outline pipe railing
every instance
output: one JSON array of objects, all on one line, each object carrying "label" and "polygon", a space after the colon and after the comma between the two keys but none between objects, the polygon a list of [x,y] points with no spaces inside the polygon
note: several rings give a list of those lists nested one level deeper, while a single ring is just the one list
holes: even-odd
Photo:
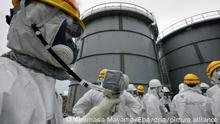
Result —
[{"label": "pipe railing", "polygon": [[81,15],[81,19],[83,19],[89,15],[90,15],[100,10],[100,11],[105,10],[117,9],[122,10],[130,10],[141,13],[148,16],[151,19],[155,22],[155,18],[154,18],[153,14],[144,8],[140,6],[134,4],[122,2],[110,2],[106,3],[103,3],[92,7],[84,11]]},{"label": "pipe railing", "polygon": [[187,26],[195,23],[204,21],[210,19],[219,18],[220,16],[220,10],[214,10],[216,11],[212,11],[203,13],[189,17],[179,21],[173,24],[166,28],[162,31],[159,34],[158,38],[157,42],[158,41],[169,34],[183,27],[186,27]]}]

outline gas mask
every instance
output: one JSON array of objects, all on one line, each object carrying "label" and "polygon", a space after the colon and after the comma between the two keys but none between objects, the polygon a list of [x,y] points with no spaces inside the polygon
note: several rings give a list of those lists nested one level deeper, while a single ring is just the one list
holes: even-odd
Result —
[{"label": "gas mask", "polygon": [[[52,46],[53,51],[68,65],[74,63],[77,57],[78,51],[76,44],[73,42],[72,37],[78,36],[80,33],[76,30],[80,30],[78,26],[79,25],[74,24],[72,20],[71,19],[68,19],[64,20],[58,31],[53,43]],[[49,60],[50,63],[58,67],[62,67],[61,66],[57,61],[52,55],[50,55]]]},{"label": "gas mask", "polygon": [[212,80],[211,83],[216,84],[220,84],[220,68],[217,68],[213,73],[211,79]]},{"label": "gas mask", "polygon": [[108,70],[103,80],[102,81],[102,86],[103,88],[108,90],[112,92],[111,93],[107,92],[104,92],[104,96],[105,95],[109,97],[119,97],[127,87],[127,85],[124,79],[123,75],[121,71],[113,70]]}]

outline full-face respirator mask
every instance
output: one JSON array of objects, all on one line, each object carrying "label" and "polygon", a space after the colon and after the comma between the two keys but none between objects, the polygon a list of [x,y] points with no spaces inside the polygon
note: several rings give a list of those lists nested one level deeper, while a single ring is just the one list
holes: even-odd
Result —
[{"label": "full-face respirator mask", "polygon": [[[80,35],[80,33],[76,31],[79,30],[80,30],[78,25],[74,24],[70,19],[65,19],[60,27],[59,31],[58,31],[53,43],[52,46],[53,51],[68,65],[73,64],[76,60],[78,52],[79,51],[75,43],[73,42],[72,37],[74,37]],[[53,56],[51,55],[49,59],[50,63],[58,67],[62,67],[61,66]],[[70,27],[71,25],[71,29]],[[74,31],[71,31],[72,30]]]}]

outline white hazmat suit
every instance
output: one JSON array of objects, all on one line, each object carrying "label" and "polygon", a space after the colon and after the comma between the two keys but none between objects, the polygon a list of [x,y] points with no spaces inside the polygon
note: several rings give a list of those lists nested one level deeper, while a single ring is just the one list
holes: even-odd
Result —
[{"label": "white hazmat suit", "polygon": [[149,83],[148,93],[144,95],[143,100],[143,106],[145,110],[145,111],[142,117],[146,118],[147,120],[147,118],[151,120],[151,123],[161,123],[163,122],[161,121],[158,122],[157,119],[162,119],[165,113],[165,109],[161,102],[160,101],[159,94],[160,96],[159,92],[162,92],[162,86],[159,80],[157,79],[152,79]]},{"label": "white hazmat suit", "polygon": [[205,96],[201,95],[200,89],[198,85],[196,87],[192,88],[185,86],[185,87],[184,91],[178,94],[173,98],[172,105],[172,112],[176,112],[177,113],[179,118],[183,119],[182,122],[185,123],[195,123],[206,124],[210,124],[213,122],[211,121],[207,122],[201,119],[213,119],[213,116],[211,110],[211,99]]},{"label": "white hazmat suit", "polygon": [[214,85],[211,89],[210,87],[209,94],[211,90],[212,93],[211,92],[212,96],[211,94],[212,102],[212,112],[215,117],[215,119],[216,117],[218,121],[217,124],[220,124],[220,105],[219,107],[220,101],[220,67],[218,67],[214,69],[212,74],[210,78],[211,78],[211,83],[215,84]]}]

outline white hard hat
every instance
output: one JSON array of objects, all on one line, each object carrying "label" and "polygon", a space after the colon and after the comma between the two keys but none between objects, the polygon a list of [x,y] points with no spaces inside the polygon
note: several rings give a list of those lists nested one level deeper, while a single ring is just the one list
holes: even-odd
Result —
[{"label": "white hard hat", "polygon": [[135,86],[133,84],[129,84],[128,87],[127,91],[136,91],[137,90]]},{"label": "white hard hat", "polygon": [[167,88],[169,87],[163,87],[162,91],[165,92],[169,92],[171,91]]},{"label": "white hard hat", "polygon": [[152,79],[151,81],[150,79],[149,86],[151,88],[153,88],[162,86],[160,81],[157,79]]},{"label": "white hard hat", "polygon": [[204,83],[204,82],[200,84],[200,87],[203,88],[207,88],[207,90],[210,86],[206,83]]}]

